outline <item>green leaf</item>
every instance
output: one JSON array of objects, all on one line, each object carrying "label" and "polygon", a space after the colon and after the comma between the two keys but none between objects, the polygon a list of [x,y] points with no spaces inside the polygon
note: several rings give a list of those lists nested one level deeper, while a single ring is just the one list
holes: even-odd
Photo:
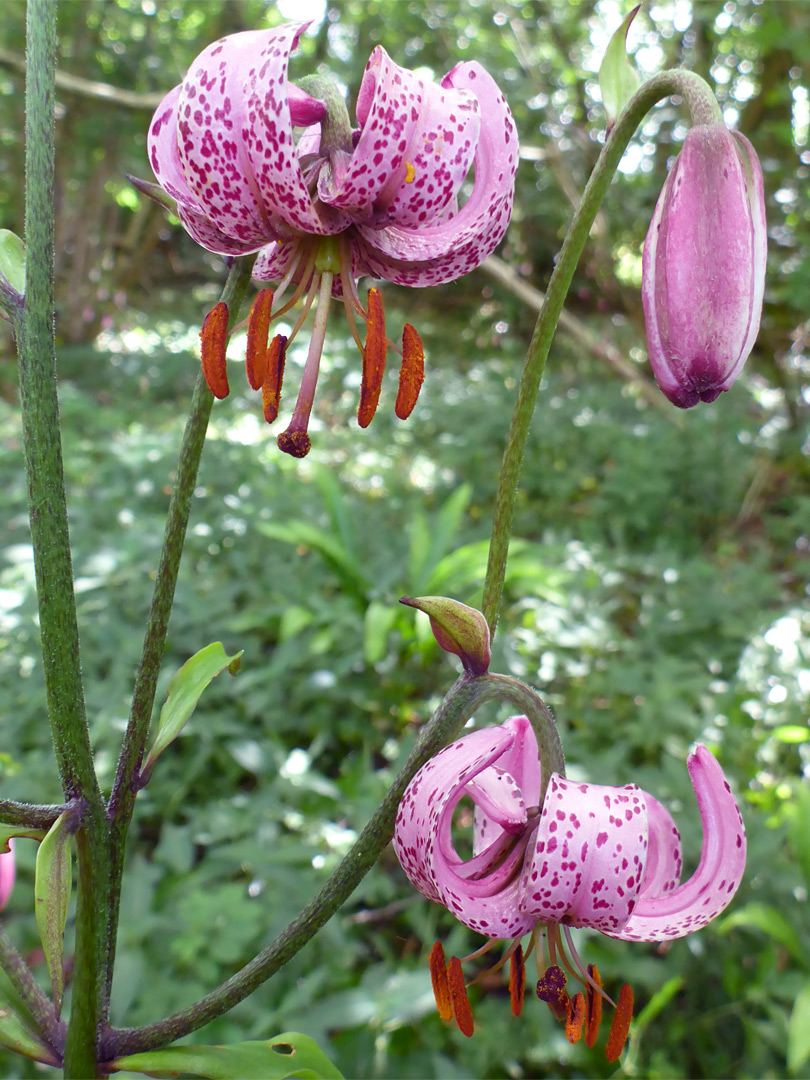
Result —
[{"label": "green leaf", "polygon": [[342,1075],[328,1059],[313,1040],[307,1036],[293,1032],[286,1032],[266,1041],[250,1041],[222,1046],[180,1046],[121,1057],[112,1062],[113,1071],[130,1070],[152,1075],[168,1073],[176,1075],[180,1073],[216,1080],[283,1080],[287,1078],[300,1078],[304,1080],[343,1080]]},{"label": "green leaf", "polygon": [[42,840],[46,835],[47,830],[30,828],[20,825],[12,825],[4,823],[0,823],[0,853],[6,853],[10,850],[9,845],[9,840],[14,837],[25,837],[38,840]]},{"label": "green leaf", "polygon": [[722,920],[718,925],[718,930],[724,934],[733,929],[746,928],[760,930],[783,946],[800,964],[806,960],[807,953],[793,924],[774,907],[757,902],[747,904]]},{"label": "green leaf", "polygon": [[25,265],[26,259],[24,242],[14,233],[5,229],[0,229],[0,276],[18,293],[22,296],[25,290]]},{"label": "green leaf", "polygon": [[794,789],[794,796],[792,810],[789,820],[788,826],[791,849],[800,868],[806,884],[810,888],[810,789],[803,783],[798,783]]},{"label": "green leaf", "polygon": [[259,522],[258,530],[265,535],[296,546],[310,547],[317,551],[336,574],[346,590],[361,599],[365,599],[370,589],[371,582],[353,551],[345,547],[341,539],[326,530],[302,521],[282,522]]},{"label": "green leaf", "polygon": [[56,1066],[60,1064],[59,1060],[51,1049],[43,1042],[37,1036],[26,1024],[19,1015],[5,1001],[0,1001],[0,1044],[16,1053],[44,1063],[49,1065]]},{"label": "green leaf", "polygon": [[788,1026],[787,1051],[787,1067],[790,1072],[796,1073],[810,1057],[810,982],[807,982],[799,992],[796,998]]},{"label": "green leaf", "polygon": [[35,875],[35,915],[51,980],[55,1011],[59,1016],[64,989],[64,932],[71,889],[71,845],[75,813],[69,810],[60,815],[40,844],[37,852]]},{"label": "green leaf", "polygon": [[399,612],[393,605],[374,600],[369,605],[366,611],[364,626],[364,654],[366,663],[373,664],[379,661],[385,656],[390,632],[398,618]]},{"label": "green leaf", "polygon": [[804,742],[810,739],[810,730],[807,726],[795,725],[780,725],[773,730],[774,737],[780,742],[788,744],[796,744]]},{"label": "green leaf", "polygon": [[202,693],[213,680],[227,667],[234,676],[238,670],[242,651],[229,657],[220,642],[214,642],[193,655],[177,672],[172,679],[168,688],[167,699],[161,711],[155,738],[143,766],[142,775],[143,783],[147,780],[159,755],[178,735],[193,713]]},{"label": "green leaf", "polygon": [[607,120],[607,130],[610,131],[622,111],[639,87],[639,75],[630,62],[627,54],[626,41],[629,28],[641,5],[631,11],[611,38],[600,67],[599,79],[602,98]]}]

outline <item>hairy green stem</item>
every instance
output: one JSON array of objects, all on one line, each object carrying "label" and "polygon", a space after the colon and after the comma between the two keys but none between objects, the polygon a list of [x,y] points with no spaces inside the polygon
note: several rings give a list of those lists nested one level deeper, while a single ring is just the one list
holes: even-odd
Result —
[{"label": "hairy green stem", "polygon": [[80,886],[77,906],[73,1001],[68,1032],[65,1064],[67,1076],[94,1076],[96,1033],[100,1017],[107,932],[108,836],[105,808],[94,769],[85,712],[62,461],[55,363],[53,286],[54,96],[56,0],[29,0],[27,13],[26,130],[26,280],[22,315],[14,324],[18,343],[23,429],[32,542],[37,585],[43,662],[51,733],[65,798],[83,802],[82,826],[77,836]]},{"label": "hairy green stem", "polygon": [[64,1043],[65,1025],[57,1017],[52,1003],[36,982],[26,962],[6,935],[4,930],[0,926],[0,965],[22,1001],[38,1035],[54,1053],[55,1062],[61,1061],[61,1049]]},{"label": "hairy green stem", "polygon": [[105,1041],[105,1060],[162,1046],[196,1030],[227,1011],[251,993],[293,957],[332,916],[351,894],[391,839],[398,807],[406,787],[419,768],[455,737],[468,718],[485,702],[504,695],[490,675],[476,677],[463,674],[450,689],[431,719],[424,727],[415,747],[377,810],[355,843],[314,899],[265,949],[222,985],[192,1006],[165,1019],[142,1028],[111,1031]]},{"label": "hairy green stem", "polygon": [[23,803],[8,800],[0,799],[0,823],[19,826],[30,829],[42,829],[47,830],[66,809],[65,805],[42,805]]},{"label": "hairy green stem", "polygon": [[[111,985],[126,838],[138,788],[138,774],[147,739],[194,490],[214,399],[201,372],[196,383],[180,450],[175,483],[168,511],[161,554],[140,664],[136,675],[129,721],[124,738],[108,809],[111,835],[111,907],[107,970],[107,997]],[[229,325],[235,325],[249,284],[255,256],[234,259],[221,298],[229,307]]]},{"label": "hairy green stem", "polygon": [[586,186],[556,262],[529,347],[505,446],[494,513],[488,563],[483,593],[483,611],[493,636],[496,630],[503,590],[511,531],[524,451],[545,365],[568,290],[595,218],[629,141],[646,114],[660,99],[675,94],[681,95],[688,106],[694,123],[722,122],[722,113],[709,85],[692,71],[674,69],[657,75],[642,86],[624,109],[608,137]]}]

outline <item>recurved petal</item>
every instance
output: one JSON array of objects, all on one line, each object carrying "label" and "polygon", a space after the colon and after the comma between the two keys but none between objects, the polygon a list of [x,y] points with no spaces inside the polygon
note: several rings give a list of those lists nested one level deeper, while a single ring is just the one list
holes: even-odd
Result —
[{"label": "recurved petal", "polygon": [[498,760],[513,742],[514,734],[502,727],[489,727],[471,733],[448,746],[423,766],[408,786],[399,807],[395,824],[394,847],[403,869],[415,887],[436,901],[440,899],[434,872],[433,854],[439,843],[439,824],[445,808],[452,803],[451,812],[464,793],[465,785],[489,765]]},{"label": "recurved petal", "polygon": [[336,208],[347,211],[356,220],[369,217],[373,205],[380,199],[385,189],[405,174],[405,152],[411,141],[422,107],[424,86],[414,73],[395,64],[381,46],[377,46],[372,53],[365,70],[359,93],[356,112],[361,128],[359,139],[347,168],[339,183],[320,193]]},{"label": "recurved petal", "polygon": [[[207,47],[193,62],[181,86],[177,107],[177,139],[181,166],[191,192],[207,216],[220,231],[256,249],[279,235],[260,193],[250,155],[251,146],[261,137],[257,130],[262,120],[252,99],[256,75],[283,96],[284,106],[279,117],[274,117],[273,137],[295,159],[286,89],[286,63],[304,25],[289,24],[271,31],[247,31],[227,36]],[[267,49],[274,50],[274,64],[264,60]]]},{"label": "recurved petal", "polygon": [[474,157],[475,180],[471,196],[455,216],[409,228],[394,224],[376,231],[369,225],[357,225],[369,250],[369,263],[374,262],[374,274],[396,283],[411,286],[434,285],[460,277],[478,266],[497,246],[504,234],[511,214],[518,157],[518,142],[514,122],[507,103],[491,76],[476,62],[466,62],[456,66],[442,81],[442,87],[471,91],[478,100],[481,118],[480,134]]},{"label": "recurved petal", "polygon": [[154,114],[147,137],[147,150],[151,166],[158,182],[177,202],[202,214],[201,205],[189,188],[181,164],[177,142],[177,107],[182,87],[178,85],[168,92]]},{"label": "recurved petal", "polygon": [[647,811],[644,793],[635,785],[614,787],[572,782],[553,773],[547,792],[533,849],[524,865],[520,909],[536,921],[562,922],[572,926],[586,926],[608,933],[624,927],[635,905],[647,855]]},{"label": "recurved petal", "polygon": [[611,936],[626,940],[658,941],[686,936],[710,922],[729,904],[741,881],[745,869],[746,839],[740,811],[719,763],[703,745],[698,746],[687,762],[703,824],[703,842],[700,862],[693,876],[673,891],[657,897],[647,896],[640,898],[635,910],[624,928],[617,932],[606,931]]},{"label": "recurved petal", "polygon": [[[515,741],[498,762],[498,767],[492,766],[480,774],[467,788],[475,804],[473,835],[473,854],[477,855],[487,849],[503,831],[515,832],[517,823],[526,823],[526,808],[538,806],[541,780],[541,773],[536,738],[526,715],[507,718],[502,726],[515,734]],[[504,801],[503,785],[514,783],[515,795],[521,801],[511,809]],[[497,778],[502,771],[506,774],[504,779]],[[473,793],[473,789],[480,791],[481,795]],[[510,827],[510,819],[514,824]]]},{"label": "recurved petal", "polygon": [[671,814],[660,802],[646,792],[641,792],[646,802],[648,826],[648,852],[637,903],[647,896],[657,896],[670,892],[677,887],[680,881],[682,865],[682,857],[680,835]]},{"label": "recurved petal", "polygon": [[[248,156],[262,200],[275,216],[294,229],[315,234],[332,234],[346,227],[348,220],[326,207],[321,213],[313,203],[301,172],[298,150],[294,144],[287,72],[289,57],[307,23],[281,25],[273,30],[261,31],[262,42],[249,75],[249,92],[246,96],[248,121],[245,139]],[[301,112],[300,101],[294,96],[294,109],[297,123],[307,113]]]}]

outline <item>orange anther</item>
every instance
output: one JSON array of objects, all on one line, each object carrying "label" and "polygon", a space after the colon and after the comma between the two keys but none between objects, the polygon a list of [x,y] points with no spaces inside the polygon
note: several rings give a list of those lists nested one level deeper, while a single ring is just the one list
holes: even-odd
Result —
[{"label": "orange anther", "polygon": [[229,395],[229,389],[226,368],[227,328],[229,315],[227,305],[220,301],[206,316],[200,333],[202,370],[208,387],[216,398],[223,399]]},{"label": "orange anther", "polygon": [[403,357],[400,371],[398,392],[395,407],[396,416],[403,420],[409,417],[417,401],[424,379],[424,352],[422,343],[418,333],[412,325],[406,323],[403,329],[402,350]]},{"label": "orange anther", "polygon": [[276,335],[266,350],[264,377],[261,387],[265,420],[270,424],[277,418],[279,409],[282,380],[284,371],[287,337],[282,335]]},{"label": "orange anther", "polygon": [[437,1008],[441,1019],[446,1021],[453,1019],[453,1008],[444,951],[440,942],[436,942],[431,951],[429,959],[429,967],[432,985]]},{"label": "orange anther", "polygon": [[458,1028],[466,1037],[471,1037],[474,1032],[473,1016],[466,989],[460,960],[456,957],[452,957],[449,962],[447,973],[453,1011]]},{"label": "orange anther", "polygon": [[566,1016],[565,1031],[569,1043],[574,1044],[581,1038],[585,1019],[585,998],[582,992],[578,992],[570,1001]]},{"label": "orange anther", "polygon": [[367,333],[363,353],[363,366],[360,401],[358,411],[358,423],[361,428],[366,428],[372,420],[378,405],[385,365],[387,342],[385,331],[385,321],[380,291],[373,288],[368,291],[368,306]]},{"label": "orange anther", "polygon": [[523,958],[522,946],[518,945],[510,960],[510,975],[509,984],[511,1009],[514,1016],[519,1017],[522,1011],[525,987],[525,966]]},{"label": "orange anther", "polygon": [[246,370],[248,381],[252,389],[257,390],[264,386],[267,361],[267,345],[272,306],[274,294],[272,289],[267,288],[259,292],[253,303],[248,320],[246,355]]},{"label": "orange anther", "polygon": [[[587,990],[585,1033],[585,1043],[588,1048],[592,1048],[597,1040],[602,1014],[602,994],[589,984]],[[598,970],[595,965],[588,965],[587,974],[601,991],[602,983]]]},{"label": "orange anther", "polygon": [[625,984],[620,992],[606,1046],[606,1056],[608,1061],[612,1062],[618,1059],[625,1044],[628,1036],[633,1013],[633,1007],[634,1003],[632,990],[629,984]]}]

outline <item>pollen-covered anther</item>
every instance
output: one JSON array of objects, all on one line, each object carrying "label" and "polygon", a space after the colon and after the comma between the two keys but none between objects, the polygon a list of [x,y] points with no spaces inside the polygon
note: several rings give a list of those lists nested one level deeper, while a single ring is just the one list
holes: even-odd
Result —
[{"label": "pollen-covered anther", "polygon": [[546,1002],[557,1020],[565,1022],[569,1001],[569,997],[566,990],[566,977],[564,972],[558,965],[551,965],[537,982],[536,992],[539,999]]},{"label": "pollen-covered anther", "polygon": [[398,392],[395,407],[395,415],[402,420],[407,419],[415,406],[424,380],[424,352],[422,342],[418,333],[412,325],[406,323],[403,328],[402,351],[402,362],[400,371]]},{"label": "pollen-covered anther", "polygon": [[629,984],[624,984],[620,992],[606,1046],[605,1052],[608,1061],[612,1062],[618,1059],[627,1040],[632,1019],[634,1002],[632,990]]},{"label": "pollen-covered anther", "polygon": [[267,363],[267,346],[274,291],[268,288],[260,291],[254,301],[248,318],[246,356],[246,372],[249,384],[254,391],[264,387]]},{"label": "pollen-covered anther", "polygon": [[518,945],[510,959],[510,976],[509,980],[510,1002],[512,1013],[517,1017],[521,1015],[523,1006],[526,978],[522,947]]},{"label": "pollen-covered anther", "polygon": [[597,1039],[602,1016],[602,1000],[603,996],[601,992],[602,983],[598,968],[594,965],[588,965],[587,973],[591,981],[587,988],[585,1032],[585,1043],[588,1048],[593,1048]]},{"label": "pollen-covered anther", "polygon": [[207,384],[212,394],[219,399],[225,399],[230,393],[226,369],[227,329],[229,315],[227,305],[221,301],[206,315],[200,334],[202,371]]},{"label": "pollen-covered anther", "polygon": [[447,1021],[452,1020],[454,1015],[448,976],[448,971],[443,948],[440,942],[436,942],[431,951],[429,959],[429,967],[432,986],[438,1012],[441,1019]]},{"label": "pollen-covered anther", "polygon": [[264,417],[267,423],[271,423],[277,418],[280,404],[280,397],[285,361],[287,337],[283,335],[275,335],[266,351],[265,369],[263,381],[261,385]]},{"label": "pollen-covered anther", "polygon": [[471,1037],[474,1032],[474,1025],[472,1012],[465,984],[460,960],[456,957],[452,957],[449,962],[447,972],[448,982],[454,1016],[459,1029],[466,1037]]},{"label": "pollen-covered anther", "polygon": [[584,1024],[586,1007],[585,998],[583,992],[578,992],[570,1000],[566,1015],[565,1028],[566,1037],[570,1044],[575,1044],[581,1038]]},{"label": "pollen-covered anther", "polygon": [[360,400],[357,419],[360,427],[365,428],[370,424],[378,405],[384,372],[387,343],[385,331],[385,319],[380,291],[373,288],[368,291],[367,305],[368,309],[366,338],[363,351],[363,364]]}]

